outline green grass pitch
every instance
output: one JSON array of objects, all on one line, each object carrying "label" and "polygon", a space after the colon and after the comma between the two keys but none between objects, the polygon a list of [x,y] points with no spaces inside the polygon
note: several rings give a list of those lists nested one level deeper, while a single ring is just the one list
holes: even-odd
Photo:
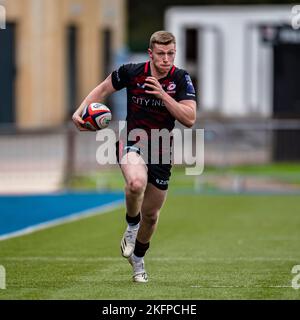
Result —
[{"label": "green grass pitch", "polygon": [[300,197],[289,195],[273,196],[257,195],[181,195],[171,191],[161,214],[159,225],[145,260],[150,279],[148,284],[136,284],[131,281],[131,268],[127,261],[120,256],[119,243],[125,227],[123,208],[107,213],[54,227],[28,235],[0,242],[0,264],[6,268],[6,290],[0,290],[0,299],[197,299],[300,299],[300,291],[291,287],[292,280],[295,275],[291,273],[293,266],[300,264]]}]

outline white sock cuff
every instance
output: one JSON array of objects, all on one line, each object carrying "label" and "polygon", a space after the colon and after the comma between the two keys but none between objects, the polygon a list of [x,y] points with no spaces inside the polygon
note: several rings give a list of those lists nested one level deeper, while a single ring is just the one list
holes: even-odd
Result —
[{"label": "white sock cuff", "polygon": [[134,225],[129,225],[128,223],[128,229],[131,230],[135,230],[139,228],[140,224],[139,222],[138,224]]},{"label": "white sock cuff", "polygon": [[142,259],[145,257],[137,257],[133,252],[132,257],[132,259],[136,262],[138,263],[144,260]]}]

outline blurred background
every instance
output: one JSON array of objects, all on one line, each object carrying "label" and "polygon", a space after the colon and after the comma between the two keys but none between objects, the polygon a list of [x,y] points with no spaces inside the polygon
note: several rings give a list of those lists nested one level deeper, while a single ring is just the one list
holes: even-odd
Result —
[{"label": "blurred background", "polygon": [[[276,1],[203,1],[162,0],[150,2],[131,0],[0,0],[2,8],[1,27],[5,21],[5,29],[0,29],[0,194],[50,192],[68,189],[119,189],[124,186],[117,166],[100,166],[96,161],[96,150],[99,145],[95,133],[78,133],[71,122],[71,115],[88,93],[113,70],[123,63],[145,61],[147,57],[148,40],[153,32],[163,29],[173,32],[177,39],[177,52],[176,65],[187,70],[192,76],[198,95],[198,119],[193,129],[205,128],[205,169],[203,175],[194,177],[184,175],[183,167],[177,166],[174,171],[172,187],[186,189],[195,192],[271,192],[288,193],[300,192],[300,90],[298,78],[300,71],[300,29],[296,28],[300,20],[292,10],[294,2]],[[113,116],[112,128],[116,127],[118,120],[124,120],[126,113],[126,94],[124,90],[114,95],[105,102],[112,110]]]},{"label": "blurred background", "polygon": [[[296,3],[280,1],[126,0],[0,0],[0,265],[7,269],[7,290],[1,290],[0,299],[164,299],[299,299],[299,283],[300,203],[300,7],[294,7]],[[161,28],[173,32],[177,40],[176,66],[186,69],[190,73],[198,93],[197,120],[192,129],[196,138],[196,129],[204,129],[204,172],[199,176],[185,175],[185,164],[173,167],[167,202],[162,209],[158,231],[151,242],[151,249],[146,258],[151,281],[143,288],[129,285],[131,278],[128,265],[119,255],[119,242],[125,228],[124,181],[118,165],[98,165],[95,154],[101,143],[94,132],[78,132],[71,120],[72,114],[87,94],[115,69],[124,63],[146,61],[149,36]],[[117,129],[119,120],[124,120],[126,113],[126,93],[124,89],[105,101],[114,116],[109,128]],[[193,138],[192,149],[201,148]]]}]

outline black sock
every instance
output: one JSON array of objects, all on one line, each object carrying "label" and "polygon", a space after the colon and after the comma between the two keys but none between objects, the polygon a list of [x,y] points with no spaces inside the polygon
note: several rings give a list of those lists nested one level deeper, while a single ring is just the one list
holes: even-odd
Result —
[{"label": "black sock", "polygon": [[126,212],[126,220],[128,224],[128,225],[133,226],[137,225],[140,221],[140,213],[138,213],[138,215],[134,217],[130,217]]},{"label": "black sock", "polygon": [[150,245],[150,242],[146,243],[145,244],[140,242],[136,239],[134,253],[135,256],[140,257],[144,257],[144,256]]}]

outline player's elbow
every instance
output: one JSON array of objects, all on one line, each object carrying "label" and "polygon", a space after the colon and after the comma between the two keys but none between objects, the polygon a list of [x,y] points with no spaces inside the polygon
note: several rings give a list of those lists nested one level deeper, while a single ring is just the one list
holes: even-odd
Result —
[{"label": "player's elbow", "polygon": [[196,117],[191,118],[187,119],[184,123],[185,126],[189,128],[193,127],[193,125],[194,125],[196,121]]},{"label": "player's elbow", "polygon": [[193,127],[196,121],[196,107],[194,104],[191,109],[186,118],[186,121],[185,125],[189,128]]}]

